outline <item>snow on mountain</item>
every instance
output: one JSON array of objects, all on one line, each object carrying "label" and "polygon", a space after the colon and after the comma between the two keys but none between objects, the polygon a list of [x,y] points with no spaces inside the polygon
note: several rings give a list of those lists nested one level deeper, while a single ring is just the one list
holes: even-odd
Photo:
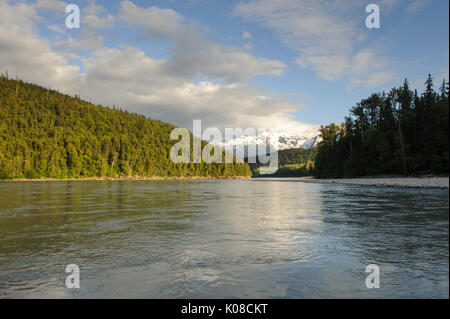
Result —
[{"label": "snow on mountain", "polygon": [[318,145],[322,140],[322,138],[320,136],[316,136],[312,138],[307,140],[302,144],[301,148],[307,149],[311,149]]},{"label": "snow on mountain", "polygon": [[266,131],[256,136],[243,136],[227,141],[220,143],[216,143],[219,145],[226,151],[230,151],[234,149],[238,146],[243,145],[246,150],[248,145],[272,145],[274,149],[279,150],[289,149],[296,148],[301,148],[310,149],[317,145],[320,141],[320,137],[316,136],[312,137],[295,135],[284,133]]}]

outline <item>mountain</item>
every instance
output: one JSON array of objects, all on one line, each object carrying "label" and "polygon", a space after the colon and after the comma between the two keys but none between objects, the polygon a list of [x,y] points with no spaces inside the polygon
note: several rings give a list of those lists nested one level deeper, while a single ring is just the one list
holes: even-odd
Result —
[{"label": "mountain", "polygon": [[317,146],[322,140],[322,139],[319,135],[305,141],[300,148],[307,149],[311,149]]},{"label": "mountain", "polygon": [[147,177],[189,177],[200,176],[213,177],[250,176],[251,172],[248,164],[208,164],[204,163],[194,164],[174,164],[170,159],[170,150],[177,141],[171,141],[170,135],[175,126],[162,122],[149,119],[141,115],[91,104],[78,98],[63,94],[56,91],[0,76],[0,179],[25,178],[65,178],[138,176]]},{"label": "mountain", "polygon": [[294,135],[286,133],[270,132],[267,131],[262,133],[257,136],[242,136],[229,141],[218,143],[224,150],[228,151],[232,151],[239,146],[244,146],[245,150],[245,157],[247,157],[247,145],[257,145],[262,146],[271,144],[274,149],[278,151],[290,149],[296,149],[300,148],[305,149],[310,149],[315,147],[321,140],[319,136],[310,137],[304,136]]}]

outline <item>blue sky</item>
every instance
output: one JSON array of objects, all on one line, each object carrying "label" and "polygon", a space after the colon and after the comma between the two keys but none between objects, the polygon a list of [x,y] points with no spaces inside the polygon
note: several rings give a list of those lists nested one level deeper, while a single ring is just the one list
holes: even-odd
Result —
[{"label": "blue sky", "polygon": [[[5,37],[0,37],[0,67],[5,68],[25,79],[77,94],[96,103],[116,105],[162,120],[185,126],[198,117],[210,126],[256,127],[271,125],[308,134],[319,124],[342,121],[354,104],[372,93],[398,86],[406,76],[412,85],[420,90],[429,71],[439,83],[443,77],[448,78],[449,24],[449,2],[442,0],[385,0],[376,2],[381,9],[381,29],[367,29],[365,8],[369,1],[323,0],[249,0],[217,1],[213,0],[91,1],[72,1],[81,8],[81,28],[69,30],[64,25],[66,3],[56,0],[16,1],[0,0],[5,17],[2,29]],[[4,48],[16,48],[24,52],[19,57]],[[14,41],[6,38],[6,33],[16,35]],[[50,57],[40,61],[35,55]],[[47,72],[48,77],[42,80],[42,72]],[[7,12],[12,21],[5,21]]]}]

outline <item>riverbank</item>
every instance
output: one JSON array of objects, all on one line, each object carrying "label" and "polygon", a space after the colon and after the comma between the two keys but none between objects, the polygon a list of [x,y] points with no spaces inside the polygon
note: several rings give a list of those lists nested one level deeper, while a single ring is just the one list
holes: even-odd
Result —
[{"label": "riverbank", "polygon": [[[342,179],[317,179],[312,177],[274,178],[258,178],[253,180],[260,181],[277,181],[310,183],[323,184],[345,184],[350,185],[373,186],[402,187],[423,188],[449,188],[449,177],[369,177]],[[64,178],[60,179],[52,178],[34,178],[30,179],[22,178],[0,180],[0,182],[44,182],[67,181],[119,181],[117,180],[132,181],[161,180],[227,180],[250,179],[252,177],[240,176],[231,176],[227,177],[221,176],[214,176],[204,177],[200,176],[184,177],[130,177],[97,177],[75,178]]]},{"label": "riverbank", "polygon": [[24,178],[6,179],[0,179],[0,182],[41,182],[64,181],[107,181],[126,180],[130,181],[161,180],[196,180],[227,179],[233,180],[236,179],[250,179],[250,176],[207,176],[175,177],[150,177],[130,176],[125,177],[96,177],[74,178],[63,178],[59,179],[55,178],[32,178],[28,179]]},{"label": "riverbank", "polygon": [[270,178],[270,180],[291,181],[296,181],[306,183],[335,184],[359,185],[364,186],[377,186],[400,187],[425,188],[449,188],[449,177],[368,177],[344,179],[317,179],[310,177],[303,177],[299,178]]}]

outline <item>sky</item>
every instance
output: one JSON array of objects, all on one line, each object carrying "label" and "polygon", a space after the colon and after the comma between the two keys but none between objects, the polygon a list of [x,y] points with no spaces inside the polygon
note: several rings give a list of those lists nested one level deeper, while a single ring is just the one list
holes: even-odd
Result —
[{"label": "sky", "polygon": [[[117,107],[191,129],[193,120],[202,120],[203,127],[274,128],[292,134],[314,137],[320,125],[342,122],[351,107],[368,95],[401,85],[405,78],[421,92],[428,72],[434,76],[436,87],[449,75],[449,2],[445,0],[382,0],[378,1],[346,0],[164,0],[71,1],[80,7],[80,28],[68,29],[65,24],[67,3],[57,0],[16,1],[0,0],[0,71],[8,69],[9,75],[66,93],[80,95],[82,99],[98,104]],[[380,7],[380,28],[366,28],[366,8],[372,2]]]}]

